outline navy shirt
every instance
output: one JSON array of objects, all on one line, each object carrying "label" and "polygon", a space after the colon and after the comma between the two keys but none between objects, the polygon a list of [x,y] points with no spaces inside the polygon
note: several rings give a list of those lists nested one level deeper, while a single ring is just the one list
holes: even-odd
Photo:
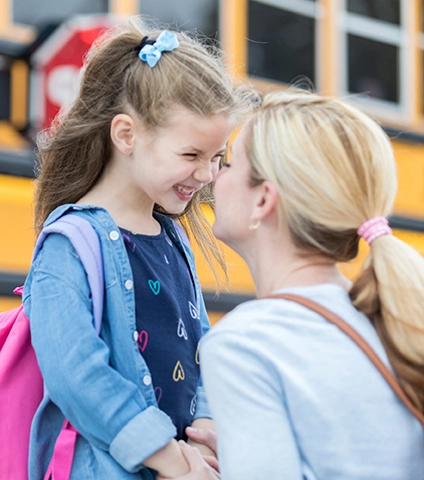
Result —
[{"label": "navy shirt", "polygon": [[127,249],[134,279],[137,331],[139,332],[138,345],[141,354],[144,358],[152,376],[153,385],[159,408],[170,416],[177,429],[177,439],[186,439],[184,432],[185,427],[191,424],[196,405],[196,391],[200,375],[198,355],[198,345],[201,335],[201,326],[197,309],[194,285],[186,259],[177,245],[172,242],[163,228],[159,235],[153,236],[132,233],[120,228]]}]

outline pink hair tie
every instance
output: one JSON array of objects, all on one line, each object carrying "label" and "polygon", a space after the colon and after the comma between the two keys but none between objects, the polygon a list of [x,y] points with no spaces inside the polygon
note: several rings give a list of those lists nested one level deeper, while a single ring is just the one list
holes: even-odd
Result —
[{"label": "pink hair tie", "polygon": [[384,217],[375,217],[365,222],[359,227],[357,231],[358,235],[362,237],[369,245],[376,239],[383,235],[391,235],[392,231],[388,224],[388,220]]}]

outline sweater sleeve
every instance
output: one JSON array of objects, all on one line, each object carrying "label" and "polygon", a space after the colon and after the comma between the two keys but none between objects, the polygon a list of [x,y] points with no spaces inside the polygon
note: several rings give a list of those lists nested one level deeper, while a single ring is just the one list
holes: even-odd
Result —
[{"label": "sweater sleeve", "polygon": [[285,403],[282,386],[270,357],[259,351],[255,342],[248,334],[215,327],[201,342],[201,362],[206,392],[218,434],[218,450],[222,480],[269,479],[283,478],[287,480],[302,480],[300,456]]}]

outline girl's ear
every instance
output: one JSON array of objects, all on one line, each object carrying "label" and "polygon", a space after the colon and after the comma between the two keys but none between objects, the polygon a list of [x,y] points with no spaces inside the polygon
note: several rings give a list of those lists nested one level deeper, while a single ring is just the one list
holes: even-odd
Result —
[{"label": "girl's ear", "polygon": [[127,154],[133,151],[135,143],[136,129],[136,125],[132,117],[126,114],[117,114],[113,119],[111,123],[110,132],[111,138],[113,143],[118,150],[122,153]]},{"label": "girl's ear", "polygon": [[254,222],[262,221],[271,214],[276,211],[278,200],[278,192],[276,186],[271,182],[266,180],[261,183],[258,187],[258,193],[254,204],[252,213],[251,218]]}]

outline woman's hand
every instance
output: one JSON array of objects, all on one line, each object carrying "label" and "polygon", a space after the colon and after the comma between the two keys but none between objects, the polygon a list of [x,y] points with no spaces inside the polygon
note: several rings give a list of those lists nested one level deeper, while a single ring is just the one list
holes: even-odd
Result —
[{"label": "woman's hand", "polygon": [[[179,443],[182,452],[190,468],[190,472],[180,477],[173,477],[173,480],[218,480],[221,478],[219,473],[207,463],[198,450],[190,446],[181,440]],[[157,475],[156,480],[170,480],[170,478]]]},{"label": "woman's hand", "polygon": [[201,428],[187,427],[185,432],[189,438],[187,443],[192,446],[195,446],[202,454],[207,463],[218,471],[219,471],[219,465],[217,459],[217,435],[215,431],[211,428]]}]

